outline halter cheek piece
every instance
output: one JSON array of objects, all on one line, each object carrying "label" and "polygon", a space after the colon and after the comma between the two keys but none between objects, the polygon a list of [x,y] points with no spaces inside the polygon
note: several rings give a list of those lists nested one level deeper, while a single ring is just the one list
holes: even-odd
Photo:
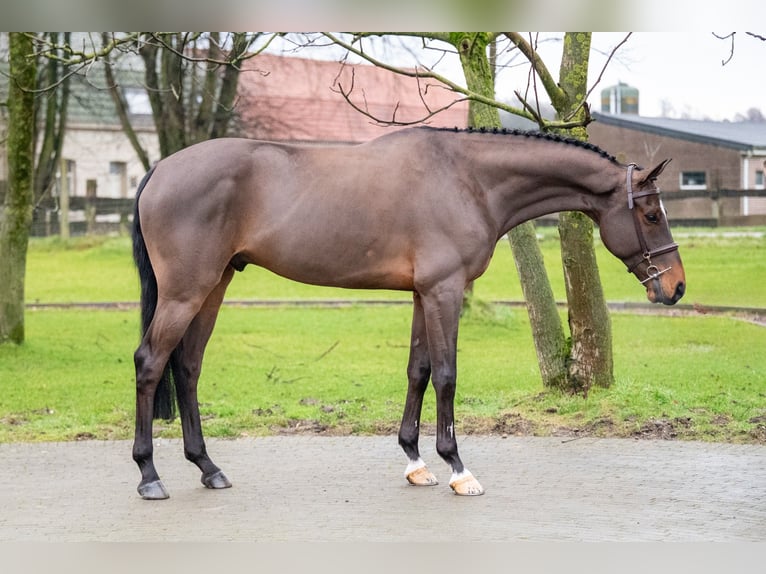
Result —
[{"label": "halter cheek piece", "polygon": [[641,249],[641,259],[628,267],[628,272],[631,273],[643,262],[647,263],[646,271],[647,277],[640,281],[642,285],[649,281],[658,279],[660,275],[672,269],[672,267],[668,267],[660,270],[657,266],[653,264],[651,258],[654,256],[661,255],[678,249],[678,244],[674,242],[654,249],[649,249],[639,220],[639,215],[636,209],[634,199],[651,195],[659,195],[660,191],[656,188],[650,191],[646,191],[638,193],[634,193],[632,185],[632,173],[637,164],[629,164],[627,170],[627,180],[626,185],[628,200],[628,206],[632,213],[634,225]]}]

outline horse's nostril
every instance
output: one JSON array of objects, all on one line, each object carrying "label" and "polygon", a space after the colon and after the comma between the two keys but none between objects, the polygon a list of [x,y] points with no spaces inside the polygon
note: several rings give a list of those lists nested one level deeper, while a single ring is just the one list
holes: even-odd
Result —
[{"label": "horse's nostril", "polygon": [[676,288],[675,295],[675,299],[677,300],[684,296],[685,290],[685,283],[683,282],[679,282]]}]

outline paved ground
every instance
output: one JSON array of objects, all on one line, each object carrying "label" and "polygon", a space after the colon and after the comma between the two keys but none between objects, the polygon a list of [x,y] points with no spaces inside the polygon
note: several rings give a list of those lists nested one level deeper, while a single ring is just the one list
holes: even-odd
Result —
[{"label": "paved ground", "polygon": [[406,462],[393,437],[287,437],[208,441],[208,449],[235,485],[231,490],[209,491],[200,486],[197,469],[183,460],[180,441],[163,439],[156,444],[156,462],[172,498],[157,502],[142,501],[134,491],[140,474],[131,459],[129,441],[0,445],[0,541],[198,541],[225,540],[250,541],[500,541],[533,540],[618,541],[766,541],[766,446],[624,440],[584,439],[464,437],[461,442],[461,455],[487,491],[479,498],[456,498],[447,487],[449,472],[433,451],[433,437],[423,437],[423,455],[443,484],[428,488],[409,487],[401,476]]}]

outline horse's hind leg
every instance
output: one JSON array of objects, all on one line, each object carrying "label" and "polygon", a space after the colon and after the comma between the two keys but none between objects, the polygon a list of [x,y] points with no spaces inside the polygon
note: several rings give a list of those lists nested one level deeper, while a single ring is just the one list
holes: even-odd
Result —
[{"label": "horse's hind leg", "polygon": [[409,483],[418,486],[429,486],[438,484],[436,477],[429,471],[425,463],[420,457],[418,445],[420,421],[423,399],[431,373],[427,336],[422,302],[418,293],[414,293],[413,300],[413,313],[409,359],[407,371],[408,379],[408,388],[405,406],[399,433],[399,443],[409,460],[405,473],[405,477]]},{"label": "horse's hind leg", "polygon": [[176,348],[189,325],[197,313],[200,305],[192,300],[183,302],[177,301],[160,300],[155,311],[153,320],[134,356],[136,375],[136,422],[133,458],[139,467],[142,477],[138,487],[139,494],[146,499],[167,499],[168,494],[158,475],[153,462],[152,426],[154,410],[154,396],[172,351]]},{"label": "horse's hind leg", "polygon": [[224,273],[221,282],[210,294],[187,330],[179,347],[179,369],[175,382],[184,441],[184,453],[187,459],[195,464],[202,472],[201,482],[208,488],[229,488],[231,484],[225,475],[212,461],[207,453],[202,431],[197,394],[197,388],[204,351],[213,330],[225,291],[235,271],[229,266]]}]

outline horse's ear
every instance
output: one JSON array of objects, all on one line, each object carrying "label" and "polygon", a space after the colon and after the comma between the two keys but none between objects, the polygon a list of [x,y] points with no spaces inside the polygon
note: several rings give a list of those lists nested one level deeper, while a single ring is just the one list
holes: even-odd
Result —
[{"label": "horse's ear", "polygon": [[641,180],[640,185],[641,185],[655,181],[670,162],[673,159],[671,158],[664,160],[659,164],[646,176]]}]

